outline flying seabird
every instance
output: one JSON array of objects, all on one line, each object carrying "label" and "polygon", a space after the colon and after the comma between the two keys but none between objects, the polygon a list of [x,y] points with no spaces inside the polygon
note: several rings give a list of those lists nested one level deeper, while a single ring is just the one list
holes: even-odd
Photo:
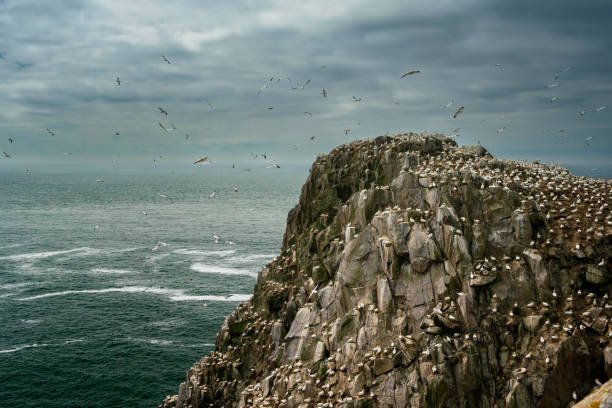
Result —
[{"label": "flying seabird", "polygon": [[321,92],[321,93],[325,99],[326,95],[327,97],[327,91],[323,88]]},{"label": "flying seabird", "polygon": [[357,98],[354,96],[352,96],[353,102],[359,102],[363,99],[361,98]]},{"label": "flying seabird", "polygon": [[274,109],[274,106],[268,106],[267,109],[270,110]]},{"label": "flying seabird", "polygon": [[600,112],[604,110],[605,108],[606,110],[606,106],[602,106],[598,107],[595,111],[596,112]]},{"label": "flying seabird", "polygon": [[310,139],[312,141],[313,141],[318,137],[315,136],[311,136]]},{"label": "flying seabird", "polygon": [[159,126],[166,132],[168,132],[167,128],[162,124],[163,123],[158,122]]},{"label": "flying seabird", "polygon": [[119,77],[116,78],[116,83],[119,85],[121,85],[121,82]]},{"label": "flying seabird", "polygon": [[120,134],[120,132],[115,132],[115,136],[119,136]]},{"label": "flying seabird", "polygon": [[419,70],[412,70],[414,71],[410,71],[403,74],[400,78],[401,79],[409,75],[413,75],[414,74],[422,72]]},{"label": "flying seabird", "polygon": [[8,139],[11,144],[14,143],[14,139],[11,137],[8,138]]},{"label": "flying seabird", "polygon": [[171,64],[171,61],[163,55],[162,56],[162,60],[168,63],[169,64]]},{"label": "flying seabird", "polygon": [[55,132],[52,131],[48,128],[46,128],[46,131],[53,136],[55,136]]},{"label": "flying seabird", "polygon": [[503,65],[504,64],[497,63],[496,62],[495,67],[502,67]]},{"label": "flying seabird", "polygon": [[189,138],[189,134],[186,134],[185,137],[186,140],[190,139]]},{"label": "flying seabird", "polygon": [[555,87],[559,86],[559,82],[555,82],[550,84],[546,87],[549,88]]},{"label": "flying seabird", "polygon": [[4,151],[3,152],[4,156],[7,158],[11,158],[11,155]]},{"label": "flying seabird", "polygon": [[455,113],[454,112],[453,118],[456,118],[459,114],[463,112],[464,108],[464,106],[460,106],[462,107],[459,107]]},{"label": "flying seabird", "polygon": [[346,128],[344,131],[347,136],[349,135],[351,129],[350,128]]},{"label": "flying seabird", "polygon": [[168,115],[167,111],[160,107],[158,107],[158,111],[159,110],[161,114],[163,114],[167,116]]},{"label": "flying seabird", "polygon": [[201,162],[205,163],[209,160],[207,156],[203,156],[203,157],[195,161],[193,164],[196,164]]},{"label": "flying seabird", "polygon": [[312,117],[312,113],[307,111],[305,111],[304,114],[309,115],[311,117]]},{"label": "flying seabird", "polygon": [[593,138],[594,137],[590,136],[586,138],[584,142],[587,146],[590,146],[590,142],[591,142]]},{"label": "flying seabird", "polygon": [[309,79],[302,85],[300,85],[296,87],[292,87],[292,89],[304,89],[311,81],[311,79]]},{"label": "flying seabird", "polygon": [[550,103],[551,103],[555,102],[558,98],[557,97],[553,97],[551,98],[550,99]]}]

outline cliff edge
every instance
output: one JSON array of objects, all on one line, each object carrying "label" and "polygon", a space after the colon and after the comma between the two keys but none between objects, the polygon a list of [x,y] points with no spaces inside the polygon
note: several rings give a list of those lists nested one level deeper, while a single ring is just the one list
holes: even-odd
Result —
[{"label": "cliff edge", "polygon": [[611,181],[578,177],[557,166],[494,159],[482,146],[458,147],[453,140],[441,135],[410,133],[345,144],[314,161],[297,206],[289,213],[281,254],[262,269],[251,300],[239,306],[225,321],[217,337],[216,350],[193,365],[176,395],[167,397],[160,407],[267,407],[282,408],[333,407],[357,408],[376,407],[569,407],[612,376],[612,292],[612,250]]}]

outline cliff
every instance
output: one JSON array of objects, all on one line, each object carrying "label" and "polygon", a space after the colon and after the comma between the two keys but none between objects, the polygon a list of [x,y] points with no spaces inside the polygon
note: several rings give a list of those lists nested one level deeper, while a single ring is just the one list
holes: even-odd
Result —
[{"label": "cliff", "polygon": [[217,336],[216,350],[193,365],[175,396],[167,397],[161,407],[349,407],[567,407],[587,394],[612,374],[612,301],[608,299],[612,285],[610,259],[612,252],[611,181],[575,177],[563,168],[540,163],[524,163],[495,159],[481,146],[461,147],[442,135],[417,135],[412,133],[344,144],[314,162],[297,205],[289,214],[281,254],[261,270],[252,298],[229,315]]}]

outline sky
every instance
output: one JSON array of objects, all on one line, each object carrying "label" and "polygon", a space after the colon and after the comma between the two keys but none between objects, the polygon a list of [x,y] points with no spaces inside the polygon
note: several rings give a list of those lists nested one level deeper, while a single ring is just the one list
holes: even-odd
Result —
[{"label": "sky", "polygon": [[[496,156],[519,160],[538,160],[596,168],[610,166],[612,154],[612,2],[602,0],[578,1],[383,0],[377,1],[261,0],[211,1],[203,0],[141,1],[87,0],[0,0],[0,149],[12,157],[0,156],[0,168],[64,165],[87,166],[188,166],[204,155],[216,166],[267,166],[253,155],[265,152],[282,167],[309,164],[320,154],[348,141],[404,132],[438,132],[455,135],[459,144],[481,143]],[[454,119],[453,115],[461,105],[465,109]],[[421,71],[402,78],[408,71]]]}]

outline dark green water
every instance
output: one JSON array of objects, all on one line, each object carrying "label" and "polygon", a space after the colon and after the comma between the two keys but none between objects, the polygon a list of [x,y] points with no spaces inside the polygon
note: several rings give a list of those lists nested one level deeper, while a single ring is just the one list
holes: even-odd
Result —
[{"label": "dark green water", "polygon": [[[157,172],[55,173],[25,175],[20,172],[0,172],[0,407],[65,407],[69,406],[112,407],[116,406],[155,407],[166,395],[176,393],[190,365],[214,348],[215,336],[224,318],[241,302],[249,298],[261,267],[279,253],[288,210],[296,204],[307,172],[294,170],[275,171],[271,169],[248,172],[207,169],[198,171]],[[220,237],[215,244],[213,233]]]}]

